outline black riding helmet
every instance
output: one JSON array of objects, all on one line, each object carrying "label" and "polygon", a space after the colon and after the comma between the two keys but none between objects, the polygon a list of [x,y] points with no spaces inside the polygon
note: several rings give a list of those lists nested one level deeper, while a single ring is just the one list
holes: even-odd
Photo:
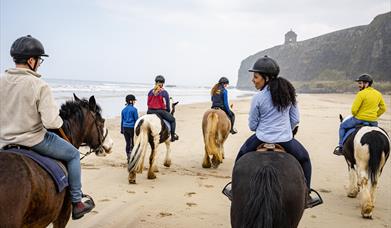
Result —
[{"label": "black riding helmet", "polygon": [[278,75],[280,71],[280,70],[279,66],[275,60],[266,55],[263,57],[258,59],[254,64],[252,69],[249,69],[249,72],[256,72],[262,74],[260,75],[268,76],[272,78],[276,78]]},{"label": "black riding helmet", "polygon": [[155,82],[158,83],[165,83],[165,78],[161,75],[157,75],[155,79]]},{"label": "black riding helmet", "polygon": [[126,103],[130,103],[132,101],[136,101],[136,97],[132,94],[128,94],[130,95],[127,95],[125,101],[126,99]]},{"label": "black riding helmet", "polygon": [[30,35],[28,35],[19,38],[15,40],[11,47],[10,51],[10,55],[15,59],[27,59],[31,57],[42,57],[40,56],[48,57],[48,56],[45,52],[44,48],[41,42]]},{"label": "black riding helmet", "polygon": [[360,75],[358,79],[354,80],[357,82],[360,81],[372,83],[373,81],[372,77],[368,74],[364,74]]},{"label": "black riding helmet", "polygon": [[228,78],[224,77],[221,77],[218,82],[220,84],[229,84],[229,82]]}]

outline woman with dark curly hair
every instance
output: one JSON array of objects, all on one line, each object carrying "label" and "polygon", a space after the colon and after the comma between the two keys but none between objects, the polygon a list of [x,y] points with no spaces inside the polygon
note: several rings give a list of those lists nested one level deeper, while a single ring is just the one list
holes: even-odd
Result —
[{"label": "woman with dark curly hair", "polygon": [[250,130],[255,132],[242,146],[237,156],[236,161],[249,152],[255,151],[260,144],[265,143],[270,143],[279,144],[284,147],[286,151],[295,157],[299,162],[304,172],[308,190],[310,190],[311,174],[311,164],[308,152],[299,141],[294,138],[292,131],[299,122],[299,113],[297,105],[295,88],[286,78],[278,77],[279,71],[279,67],[276,61],[266,56],[257,60],[254,65],[249,71],[253,73],[252,81],[259,92],[255,94],[252,100],[249,116],[249,126]]}]

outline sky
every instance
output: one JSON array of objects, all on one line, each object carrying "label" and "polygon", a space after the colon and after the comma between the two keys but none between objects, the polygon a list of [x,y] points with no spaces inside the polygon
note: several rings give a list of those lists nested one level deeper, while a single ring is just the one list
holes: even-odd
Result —
[{"label": "sky", "polygon": [[160,74],[166,77],[166,84],[203,86],[215,84],[222,75],[230,79],[230,85],[236,85],[238,70],[243,59],[260,51],[283,43],[285,33],[291,29],[298,34],[298,42],[330,32],[355,26],[369,24],[376,15],[391,11],[391,0],[299,0],[295,1],[271,0],[148,0],[141,1],[129,0],[91,0],[87,1],[71,0],[64,1],[44,0],[0,0],[0,72],[14,66],[9,51],[13,41],[22,36],[30,34],[42,42],[49,56],[38,70],[45,78],[52,78],[139,83],[152,83],[156,75]]}]

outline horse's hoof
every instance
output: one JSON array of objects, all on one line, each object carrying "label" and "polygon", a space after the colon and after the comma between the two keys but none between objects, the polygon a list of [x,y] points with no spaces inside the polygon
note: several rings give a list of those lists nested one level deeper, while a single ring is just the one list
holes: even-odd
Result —
[{"label": "horse's hoof", "polygon": [[204,162],[202,165],[203,168],[211,168],[211,164],[209,163],[205,164]]},{"label": "horse's hoof", "polygon": [[362,217],[365,219],[372,219],[372,214],[362,214]]},{"label": "horse's hoof", "polygon": [[156,175],[153,173],[148,173],[148,179],[156,179]]},{"label": "horse's hoof", "polygon": [[129,184],[136,184],[136,180],[129,180],[131,179],[128,180]]},{"label": "horse's hoof", "polygon": [[166,167],[170,167],[171,165],[171,161],[167,161],[165,162],[164,163],[165,168]]}]

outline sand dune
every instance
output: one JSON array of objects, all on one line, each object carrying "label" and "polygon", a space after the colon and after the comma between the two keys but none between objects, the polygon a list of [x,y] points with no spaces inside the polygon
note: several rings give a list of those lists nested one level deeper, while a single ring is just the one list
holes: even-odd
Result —
[{"label": "sand dune", "polygon": [[[155,180],[148,180],[145,172],[137,177],[137,185],[128,185],[123,136],[119,132],[120,118],[114,118],[107,121],[110,134],[115,142],[114,152],[103,159],[92,155],[83,160],[82,165],[83,190],[94,197],[97,205],[93,212],[76,221],[70,221],[67,227],[185,227],[230,227],[230,202],[220,191],[230,179],[234,160],[241,145],[251,134],[247,126],[249,99],[232,101],[237,119],[238,134],[229,136],[225,145],[225,159],[218,169],[203,169],[201,165],[204,153],[201,126],[202,114],[211,104],[205,103],[179,106],[176,113],[179,141],[172,144],[172,166],[168,168],[163,167],[164,146],[160,147],[158,163],[159,171]],[[352,199],[345,196],[344,186],[347,182],[347,167],[343,158],[334,156],[332,151],[337,142],[337,132],[339,123],[338,114],[348,115],[354,95],[332,94],[300,94],[298,97],[301,115],[300,129],[297,137],[309,150],[313,167],[312,184],[314,188],[320,191],[325,202],[323,205],[305,211],[299,227],[334,227],[391,227],[391,181],[390,160],[386,165],[379,182],[373,220],[365,220],[361,218],[358,199]],[[391,111],[389,109],[378,122],[391,134]],[[391,110],[390,96],[386,96],[386,102]]]}]

